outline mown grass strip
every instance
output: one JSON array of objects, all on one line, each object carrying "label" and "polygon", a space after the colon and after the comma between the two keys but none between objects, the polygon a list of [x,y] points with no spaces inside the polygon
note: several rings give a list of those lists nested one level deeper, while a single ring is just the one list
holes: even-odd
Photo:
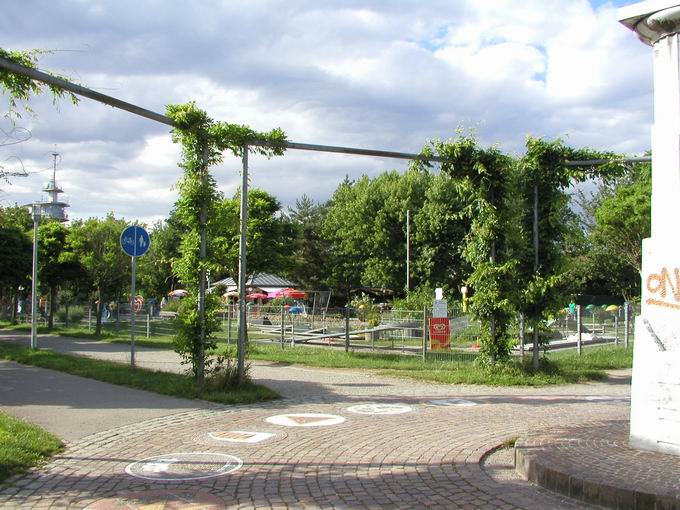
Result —
[{"label": "mown grass strip", "polygon": [[15,474],[22,473],[32,467],[40,465],[46,461],[49,457],[61,451],[63,446],[58,438],[38,427],[0,412],[0,483]]},{"label": "mown grass strip", "polygon": [[0,358],[68,373],[109,383],[181,398],[196,398],[224,404],[245,404],[273,400],[280,397],[278,393],[266,387],[252,383],[247,383],[238,388],[228,390],[216,387],[208,381],[207,387],[202,393],[198,392],[193,379],[187,375],[156,371],[140,368],[133,369],[127,365],[113,362],[82,357],[65,355],[45,350],[34,351],[11,343],[3,342],[0,345]]}]

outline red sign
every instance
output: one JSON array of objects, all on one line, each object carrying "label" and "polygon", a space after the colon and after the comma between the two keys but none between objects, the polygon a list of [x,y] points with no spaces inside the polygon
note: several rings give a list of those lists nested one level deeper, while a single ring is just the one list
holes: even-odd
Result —
[{"label": "red sign", "polygon": [[430,319],[430,348],[433,350],[446,349],[450,349],[450,330],[449,319],[445,317],[434,317]]}]

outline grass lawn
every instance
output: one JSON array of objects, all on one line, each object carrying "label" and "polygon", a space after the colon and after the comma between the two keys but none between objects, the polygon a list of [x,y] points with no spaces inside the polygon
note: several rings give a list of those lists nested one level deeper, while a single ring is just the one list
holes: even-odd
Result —
[{"label": "grass lawn", "polygon": [[260,385],[249,383],[237,389],[222,389],[209,382],[205,391],[199,395],[190,376],[138,368],[133,370],[129,365],[83,357],[65,355],[45,350],[32,351],[26,348],[6,342],[0,342],[0,358],[15,361],[21,363],[60,371],[105,382],[182,398],[196,398],[224,404],[237,404],[258,402],[279,399],[278,393]]},{"label": "grass lawn", "polygon": [[[450,384],[483,384],[503,386],[522,385],[532,386],[569,383],[591,380],[602,380],[606,378],[605,370],[632,367],[632,349],[626,350],[622,347],[605,346],[585,348],[581,357],[574,352],[550,353],[549,358],[542,358],[542,368],[534,372],[530,366],[530,357],[523,360],[515,359],[507,363],[488,368],[480,367],[470,362],[423,362],[419,356],[410,356],[356,352],[345,353],[341,350],[309,347],[281,348],[277,345],[252,344],[249,349],[248,359],[286,362],[321,367],[364,369],[377,370],[380,374]],[[220,346],[220,352],[235,357],[235,346]]]},{"label": "grass lawn", "polygon": [[36,426],[10,416],[0,411],[0,482],[15,474],[24,472],[29,468],[41,464],[50,456],[62,450],[62,444],[58,438]]}]

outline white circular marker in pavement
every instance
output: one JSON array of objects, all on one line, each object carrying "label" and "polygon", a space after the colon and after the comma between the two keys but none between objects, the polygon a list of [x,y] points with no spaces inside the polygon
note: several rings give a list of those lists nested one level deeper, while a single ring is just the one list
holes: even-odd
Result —
[{"label": "white circular marker in pavement", "polygon": [[414,411],[411,407],[400,404],[383,404],[379,403],[377,404],[365,404],[352,406],[347,408],[347,411],[359,414],[376,415],[397,415]]},{"label": "white circular marker in pavement", "polygon": [[197,452],[198,453],[172,453],[151,457],[129,464],[125,469],[126,473],[132,476],[148,480],[163,481],[180,481],[210,478],[224,475],[237,470],[243,465],[243,461],[235,456],[225,454]]},{"label": "white circular marker in pavement", "polygon": [[271,424],[294,427],[310,427],[329,426],[343,423],[347,420],[341,416],[327,414],[309,413],[295,413],[293,414],[278,415],[269,417],[264,420]]},{"label": "white circular marker in pavement", "polygon": [[472,401],[459,398],[452,398],[448,399],[431,400],[427,402],[430,405],[436,406],[451,407],[469,407],[477,405],[477,403]]}]

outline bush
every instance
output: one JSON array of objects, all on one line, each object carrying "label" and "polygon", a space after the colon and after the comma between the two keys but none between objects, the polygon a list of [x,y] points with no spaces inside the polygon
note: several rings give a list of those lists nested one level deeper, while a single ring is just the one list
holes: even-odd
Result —
[{"label": "bush", "polygon": [[68,321],[67,320],[67,310],[65,306],[61,306],[55,313],[55,318],[57,322],[64,323],[69,322],[70,323],[75,323],[80,322],[83,318],[87,316],[87,311],[86,306],[78,305],[68,307]]},{"label": "bush", "polygon": [[[206,390],[209,392],[226,392],[239,388],[238,367],[237,361],[229,358],[220,358],[215,368],[206,381]],[[242,382],[244,384],[249,383],[251,379],[250,374],[251,365],[248,362],[245,366],[245,376]]]}]

